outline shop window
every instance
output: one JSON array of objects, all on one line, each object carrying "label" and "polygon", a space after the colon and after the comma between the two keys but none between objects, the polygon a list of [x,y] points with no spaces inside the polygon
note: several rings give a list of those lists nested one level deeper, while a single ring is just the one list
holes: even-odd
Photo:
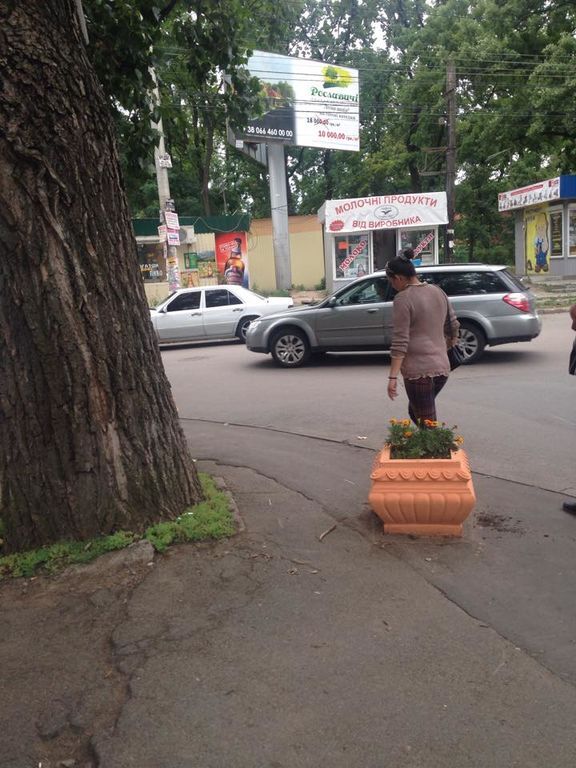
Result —
[{"label": "shop window", "polygon": [[415,260],[420,259],[422,264],[427,265],[434,264],[434,259],[436,232],[436,229],[425,229],[421,230],[402,230],[400,233],[400,251],[409,248],[413,248],[415,255]]},{"label": "shop window", "polygon": [[370,271],[369,260],[369,235],[339,235],[334,238],[335,258],[335,270],[334,274],[336,279],[351,279],[365,275]]},{"label": "shop window", "polygon": [[563,213],[562,209],[551,209],[549,212],[550,238],[550,254],[551,258],[559,258],[563,257]]},{"label": "shop window", "polygon": [[569,250],[568,255],[571,257],[576,257],[576,208],[570,208],[569,211]]}]

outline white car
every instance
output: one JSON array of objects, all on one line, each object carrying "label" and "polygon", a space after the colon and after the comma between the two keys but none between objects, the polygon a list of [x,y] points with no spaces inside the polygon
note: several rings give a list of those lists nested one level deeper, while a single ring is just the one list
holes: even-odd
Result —
[{"label": "white car", "polygon": [[179,289],[171,294],[155,308],[150,310],[151,318],[159,343],[182,343],[196,341],[231,339],[237,338],[244,342],[248,327],[253,320],[266,315],[293,307],[293,300],[289,298],[272,297],[266,298],[240,286],[229,285],[213,285],[194,288]]}]

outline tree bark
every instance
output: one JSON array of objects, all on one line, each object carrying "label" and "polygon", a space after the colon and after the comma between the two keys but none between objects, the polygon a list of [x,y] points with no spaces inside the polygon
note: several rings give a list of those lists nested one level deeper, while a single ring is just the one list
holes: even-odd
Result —
[{"label": "tree bark", "polygon": [[87,538],[121,529],[140,531],[157,520],[172,518],[203,496],[183,435],[150,321],[126,199],[123,191],[113,126],[107,104],[84,49],[72,0],[0,0],[0,432],[0,508],[8,551],[34,547],[65,538]]}]

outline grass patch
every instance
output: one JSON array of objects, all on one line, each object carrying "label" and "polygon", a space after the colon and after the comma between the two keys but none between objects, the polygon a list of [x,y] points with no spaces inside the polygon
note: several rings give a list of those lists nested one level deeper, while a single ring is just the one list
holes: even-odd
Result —
[{"label": "grass patch", "polygon": [[[7,555],[0,557],[0,580],[7,578],[30,577],[40,574],[53,574],[73,564],[85,564],[108,552],[124,548],[141,539],[147,539],[157,552],[164,552],[168,546],[173,544],[223,538],[233,535],[235,531],[235,525],[226,494],[218,489],[210,476],[200,473],[199,478],[206,500],[188,509],[177,519],[156,524],[148,528],[142,537],[128,531],[119,531],[107,536],[100,537],[87,541],[63,541],[39,549]],[[0,519],[0,537],[3,527]]]},{"label": "grass patch", "polygon": [[565,295],[551,296],[549,295],[545,297],[538,296],[536,302],[537,309],[551,308],[568,309],[576,302],[576,295]]}]

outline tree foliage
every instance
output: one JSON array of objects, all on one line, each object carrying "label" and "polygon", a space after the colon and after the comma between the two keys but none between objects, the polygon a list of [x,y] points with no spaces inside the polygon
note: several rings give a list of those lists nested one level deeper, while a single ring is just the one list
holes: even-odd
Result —
[{"label": "tree foliage", "polygon": [[[238,71],[250,49],[257,48],[359,68],[361,87],[361,151],[357,153],[296,147],[287,150],[291,213],[314,213],[325,199],[390,192],[441,189],[445,187],[446,109],[445,87],[447,62],[455,62],[458,82],[457,157],[457,233],[467,256],[489,258],[504,252],[506,241],[511,241],[510,223],[496,212],[497,191],[574,169],[576,162],[574,90],[576,74],[575,6],[569,2],[550,3],[545,0],[375,0],[227,1],[220,3],[173,2],[170,8],[155,9],[156,0],[87,0],[95,63],[113,101],[124,108],[119,122],[134,211],[151,214],[156,208],[151,148],[145,146],[148,73],[145,64],[154,61],[161,81],[163,117],[174,164],[170,179],[181,210],[190,213],[244,209],[262,216],[269,213],[266,173],[226,144],[226,118],[240,122],[254,106],[250,84]],[[235,79],[233,89],[223,93],[218,78],[225,67]],[[132,39],[131,46],[112,43]]]}]

